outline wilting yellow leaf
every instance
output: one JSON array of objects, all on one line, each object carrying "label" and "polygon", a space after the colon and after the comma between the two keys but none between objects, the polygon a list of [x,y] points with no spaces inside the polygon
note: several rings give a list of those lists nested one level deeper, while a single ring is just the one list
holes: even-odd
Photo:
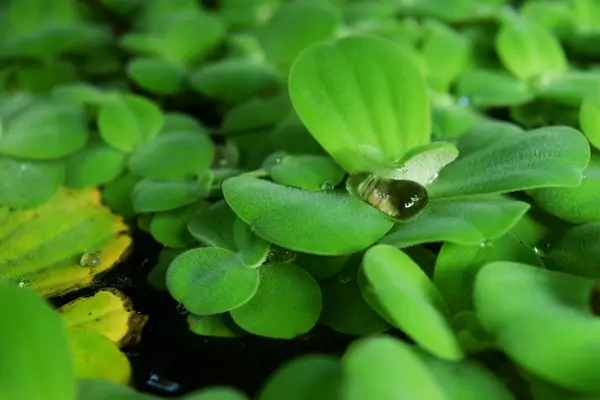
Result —
[{"label": "wilting yellow leaf", "polygon": [[[121,217],[114,214],[101,203],[98,189],[78,190],[62,189],[45,204],[35,209],[19,210],[0,210],[0,282],[12,282],[32,288],[45,297],[58,296],[89,285],[97,275],[108,270],[127,255],[132,243],[128,228]],[[81,262],[82,258],[86,253],[98,258],[97,263]]]}]

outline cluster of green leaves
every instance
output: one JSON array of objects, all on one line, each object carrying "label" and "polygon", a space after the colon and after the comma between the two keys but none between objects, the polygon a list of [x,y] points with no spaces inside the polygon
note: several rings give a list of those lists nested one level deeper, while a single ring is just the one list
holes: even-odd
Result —
[{"label": "cluster of green leaves", "polygon": [[[358,339],[341,358],[314,355],[289,362],[266,382],[258,398],[396,398],[435,399],[588,398],[600,395],[600,386],[594,375],[600,365],[596,348],[600,238],[600,73],[590,62],[597,54],[599,6],[598,0],[531,0],[517,6],[503,0],[328,1],[300,0],[222,1],[216,10],[204,9],[196,0],[99,0],[101,8],[128,21],[131,29],[119,36],[104,31],[90,10],[73,1],[61,0],[49,16],[41,0],[18,0],[8,6],[0,40],[6,49],[7,68],[1,70],[0,207],[28,208],[45,203],[62,186],[81,189],[100,186],[105,204],[152,235],[164,248],[148,282],[168,292],[186,309],[190,329],[199,335],[233,337],[248,334],[287,340],[309,332],[318,323],[348,335],[376,337]],[[386,178],[415,180],[427,188],[430,201],[416,217],[399,223],[345,190],[344,178],[357,172],[370,172]],[[526,389],[507,388],[497,371],[474,360],[490,351],[507,355],[514,380],[526,382]],[[214,106],[221,124],[208,128],[193,115],[164,110],[182,102]],[[400,330],[415,343],[410,345],[380,334]],[[126,390],[89,382],[88,390]],[[207,398],[239,398],[234,392]]]}]

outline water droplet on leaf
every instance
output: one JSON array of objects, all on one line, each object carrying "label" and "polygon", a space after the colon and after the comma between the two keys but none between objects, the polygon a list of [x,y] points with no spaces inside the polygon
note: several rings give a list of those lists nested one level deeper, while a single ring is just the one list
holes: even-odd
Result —
[{"label": "water droplet on leaf", "polygon": [[178,314],[183,315],[187,315],[189,312],[186,308],[182,303],[178,303],[176,307],[176,310]]},{"label": "water droplet on leaf", "polygon": [[349,177],[346,182],[346,189],[352,194],[378,210],[396,220],[407,220],[414,217],[424,209],[428,202],[428,194],[426,188],[417,182],[410,180],[406,180],[386,179],[370,173],[360,172]]},{"label": "water droplet on leaf", "polygon": [[18,285],[22,288],[28,288],[31,284],[32,283],[28,280],[21,280]]},{"label": "water droplet on leaf", "polygon": [[465,96],[462,96],[458,98],[458,104],[462,106],[468,106],[470,104],[470,100],[469,98]]},{"label": "water droplet on leaf", "polygon": [[351,275],[344,272],[340,272],[342,273],[338,274],[338,280],[342,283],[348,283],[353,280]]},{"label": "water droplet on leaf", "polygon": [[272,245],[271,250],[268,256],[268,260],[274,263],[279,263],[281,264],[294,262],[297,256],[297,253],[288,249],[279,246]]},{"label": "water droplet on leaf", "polygon": [[324,182],[323,182],[321,186],[321,190],[325,190],[325,191],[329,190],[333,190],[334,186],[330,183],[326,181]]},{"label": "water droplet on leaf", "polygon": [[94,268],[101,264],[99,263],[101,262],[100,257],[97,253],[91,252],[86,252],[81,256],[80,261],[80,266],[90,268]]}]

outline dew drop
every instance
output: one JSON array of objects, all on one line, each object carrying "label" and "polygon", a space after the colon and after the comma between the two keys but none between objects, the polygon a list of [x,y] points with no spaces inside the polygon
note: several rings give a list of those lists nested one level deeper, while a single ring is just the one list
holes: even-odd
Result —
[{"label": "dew drop", "polygon": [[345,284],[350,282],[352,279],[351,275],[348,274],[344,272],[340,272],[342,273],[338,274],[338,279],[341,283]]},{"label": "dew drop", "polygon": [[534,248],[533,246],[533,251],[540,257],[545,257],[545,253],[544,249],[543,249],[539,247],[535,246]]},{"label": "dew drop", "polygon": [[468,106],[470,104],[470,100],[469,98],[465,96],[462,96],[458,98],[458,104],[462,106]]},{"label": "dew drop", "polygon": [[405,164],[403,165],[399,168],[399,170],[400,172],[404,174],[408,173],[408,168]]},{"label": "dew drop", "polygon": [[86,252],[81,256],[80,261],[80,266],[88,268],[93,268],[97,267],[100,263],[101,262],[100,257],[97,253],[91,252]]},{"label": "dew drop", "polygon": [[297,256],[297,253],[288,249],[279,246],[272,245],[271,250],[268,256],[268,260],[274,263],[284,264],[294,262]]},{"label": "dew drop", "polygon": [[334,186],[330,183],[326,181],[324,182],[323,182],[321,186],[321,190],[327,191],[328,190],[333,190]]},{"label": "dew drop", "polygon": [[176,307],[176,310],[178,314],[183,315],[187,315],[189,312],[186,308],[182,303],[178,303]]},{"label": "dew drop", "polygon": [[32,283],[28,280],[21,280],[18,285],[22,288],[28,288],[31,284]]},{"label": "dew drop", "polygon": [[488,241],[484,241],[482,242],[481,242],[479,246],[483,248],[484,247],[491,247],[493,245],[492,242]]}]

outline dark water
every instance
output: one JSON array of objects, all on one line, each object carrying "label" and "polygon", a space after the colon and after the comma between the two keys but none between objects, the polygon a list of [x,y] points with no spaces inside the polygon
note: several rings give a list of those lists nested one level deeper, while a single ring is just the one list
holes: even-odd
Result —
[{"label": "dark water", "polygon": [[59,306],[78,297],[90,295],[101,287],[116,287],[132,298],[135,311],[150,316],[139,343],[123,349],[131,361],[137,390],[167,397],[178,396],[199,388],[214,385],[231,385],[253,396],[269,375],[284,362],[302,354],[313,353],[342,354],[353,337],[340,334],[322,326],[318,326],[308,334],[293,340],[276,340],[249,335],[238,338],[214,338],[199,336],[189,331],[186,322],[186,316],[177,311],[177,304],[168,293],[156,290],[147,284],[146,277],[154,265],[161,247],[147,233],[136,231],[134,235],[134,248],[129,258],[100,278],[90,287],[53,300],[54,305]]}]

